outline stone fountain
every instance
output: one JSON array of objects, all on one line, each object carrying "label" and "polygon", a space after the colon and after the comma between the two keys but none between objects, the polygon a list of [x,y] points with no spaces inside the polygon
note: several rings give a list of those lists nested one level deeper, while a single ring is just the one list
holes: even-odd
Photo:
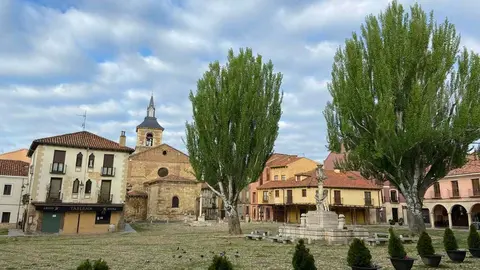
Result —
[{"label": "stone fountain", "polygon": [[307,239],[309,243],[314,240],[323,240],[330,244],[347,244],[354,238],[367,238],[369,234],[366,229],[358,228],[349,229],[345,227],[345,218],[343,214],[338,215],[334,212],[329,210],[327,198],[328,194],[323,191],[323,183],[327,178],[323,170],[323,165],[318,165],[317,167],[316,174],[318,182],[318,191],[315,197],[316,199],[316,211],[309,211],[305,214],[301,214],[301,221],[300,225],[284,225],[279,228],[279,234],[284,237],[299,238]]}]

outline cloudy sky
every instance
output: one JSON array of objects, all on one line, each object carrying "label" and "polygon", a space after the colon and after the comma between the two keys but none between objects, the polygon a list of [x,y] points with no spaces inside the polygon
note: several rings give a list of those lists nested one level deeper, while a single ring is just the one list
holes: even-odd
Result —
[{"label": "cloudy sky", "polygon": [[[330,97],[325,85],[330,80],[330,69],[335,50],[352,32],[358,30],[366,15],[378,12],[386,7],[388,0],[327,0],[319,1],[267,0],[187,0],[183,1],[165,0],[0,0],[0,152],[6,152],[20,148],[28,148],[33,139],[81,130],[82,118],[80,114],[87,110],[87,130],[117,141],[121,130],[127,131],[127,143],[134,147],[135,127],[143,120],[150,95],[154,94],[159,122],[165,127],[164,142],[185,151],[182,141],[185,123],[191,119],[191,109],[188,98],[189,90],[195,90],[197,80],[207,68],[209,62],[216,60],[224,61],[229,48],[251,47],[255,52],[274,62],[276,70],[285,74],[282,89],[284,93],[283,115],[280,124],[280,133],[274,149],[278,152],[302,155],[321,161],[327,156],[325,124],[322,111]],[[480,53],[480,0],[428,0],[420,2],[426,10],[434,9],[437,20],[442,20],[446,17],[455,24],[462,37],[462,44]],[[409,5],[413,1],[401,1]]]}]

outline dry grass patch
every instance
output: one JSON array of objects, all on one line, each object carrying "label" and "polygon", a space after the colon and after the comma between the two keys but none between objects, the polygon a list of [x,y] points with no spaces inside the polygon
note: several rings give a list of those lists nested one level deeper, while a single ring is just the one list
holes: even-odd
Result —
[{"label": "dry grass patch", "polygon": [[[227,236],[227,226],[197,227],[189,227],[182,224],[170,224],[137,224],[134,228],[139,229],[140,233],[124,234],[113,234],[89,236],[51,236],[10,238],[0,239],[0,269],[74,269],[82,260],[103,258],[114,269],[207,269],[214,255],[224,251],[237,269],[291,269],[291,262],[295,246],[263,241],[246,240],[242,237],[235,237]],[[346,260],[348,246],[329,246],[322,243],[317,243],[312,245],[307,245],[315,259],[318,269],[326,269],[330,270],[347,269]],[[374,262],[381,264],[384,269],[393,269],[388,259],[387,246],[370,248]],[[475,260],[469,256],[463,264],[456,265],[449,262],[447,256],[442,259],[445,268],[456,269],[480,269],[480,260]],[[278,225],[242,224],[244,232],[248,232],[254,229],[277,231]],[[443,231],[430,231],[437,253],[444,253],[441,242]],[[467,232],[455,232],[461,248],[466,248]],[[404,245],[409,256],[418,257],[414,244]],[[386,232],[389,227],[369,227],[370,232]],[[417,260],[413,269],[424,269],[422,262]]]}]

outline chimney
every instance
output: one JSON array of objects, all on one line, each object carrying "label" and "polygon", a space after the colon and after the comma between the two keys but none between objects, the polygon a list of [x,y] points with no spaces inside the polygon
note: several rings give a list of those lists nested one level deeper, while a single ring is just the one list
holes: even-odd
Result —
[{"label": "chimney", "polygon": [[126,138],[125,131],[121,131],[121,134],[119,140],[119,144],[122,146],[126,146]]}]

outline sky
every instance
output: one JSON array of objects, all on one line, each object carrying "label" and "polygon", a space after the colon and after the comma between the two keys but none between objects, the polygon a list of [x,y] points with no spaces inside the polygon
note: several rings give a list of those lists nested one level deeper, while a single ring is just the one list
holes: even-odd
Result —
[{"label": "sky", "polygon": [[[266,60],[271,59],[276,71],[284,74],[282,89],[284,95],[279,135],[275,145],[276,152],[298,155],[321,161],[327,156],[326,125],[322,110],[331,98],[327,89],[334,53],[353,32],[358,32],[367,15],[377,14],[387,6],[389,0],[319,0],[315,1],[267,0],[186,0],[182,1],[166,0],[0,0],[0,153],[29,147],[32,140],[82,130],[82,113],[87,112],[86,130],[116,141],[123,129],[127,135],[127,145],[135,147],[135,127],[143,121],[150,96],[155,95],[157,121],[165,128],[163,142],[184,151],[185,122],[193,120],[188,93],[196,90],[196,83],[213,60],[225,63],[228,50],[232,48],[236,52],[243,47],[249,47]],[[480,53],[480,1],[468,0],[426,0],[419,2],[426,11],[434,10],[436,21],[442,21],[448,17],[462,37],[462,46]],[[409,6],[413,1],[398,1]]]}]

